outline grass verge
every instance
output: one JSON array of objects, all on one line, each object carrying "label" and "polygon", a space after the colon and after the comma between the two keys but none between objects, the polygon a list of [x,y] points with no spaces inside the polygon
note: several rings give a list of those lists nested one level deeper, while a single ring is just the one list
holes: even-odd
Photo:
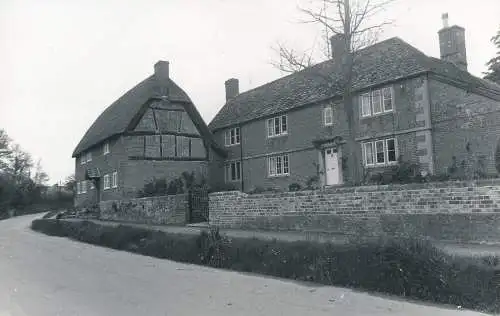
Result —
[{"label": "grass verge", "polygon": [[33,220],[32,229],[50,235],[68,237],[75,240],[155,257],[231,270],[257,273],[298,280],[310,281],[323,284],[349,287],[390,294],[437,303],[449,304],[486,312],[500,312],[500,266],[498,257],[466,258],[449,256],[427,242],[409,239],[389,240],[382,240],[361,245],[337,245],[306,242],[287,242],[252,239],[229,239],[221,235],[215,229],[198,235],[181,235],[122,225],[114,227],[96,224],[89,221],[74,222],[49,219]]}]

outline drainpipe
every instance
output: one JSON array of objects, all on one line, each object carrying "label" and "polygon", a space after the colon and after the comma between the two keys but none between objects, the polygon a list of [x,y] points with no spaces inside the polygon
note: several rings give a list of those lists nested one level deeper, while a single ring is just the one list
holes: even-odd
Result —
[{"label": "drainpipe", "polygon": [[241,191],[244,192],[244,176],[243,169],[243,144],[242,129],[242,125],[239,126],[240,130],[240,168],[241,186]]}]

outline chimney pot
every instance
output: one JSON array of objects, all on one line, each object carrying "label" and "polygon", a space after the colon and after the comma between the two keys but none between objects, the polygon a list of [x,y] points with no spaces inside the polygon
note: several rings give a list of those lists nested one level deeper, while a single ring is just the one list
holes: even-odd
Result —
[{"label": "chimney pot", "polygon": [[443,13],[442,16],[443,28],[447,28],[449,27],[448,14],[449,13]]},{"label": "chimney pot", "polygon": [[169,79],[169,62],[167,61],[159,60],[154,66],[154,71],[155,75],[158,79],[163,80]]},{"label": "chimney pot", "polygon": [[226,102],[233,98],[237,96],[239,93],[239,83],[238,79],[234,78],[231,78],[225,81],[225,82]]}]

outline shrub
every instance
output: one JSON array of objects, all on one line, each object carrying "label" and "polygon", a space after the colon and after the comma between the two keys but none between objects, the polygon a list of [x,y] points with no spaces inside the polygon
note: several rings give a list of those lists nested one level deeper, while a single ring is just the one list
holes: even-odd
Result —
[{"label": "shrub", "polygon": [[291,183],[288,188],[289,191],[291,192],[300,191],[302,188],[300,184],[298,183]]},{"label": "shrub", "polygon": [[227,239],[215,227],[198,235],[181,235],[122,225],[116,227],[99,225],[88,221],[75,222],[52,220],[34,220],[31,228],[50,235],[65,236],[81,241],[156,257],[232,270],[258,273],[280,277],[357,288],[409,297],[434,302],[457,305],[469,308],[491,312],[500,312],[500,304],[498,288],[500,282],[500,274],[499,257],[472,258],[453,257],[434,247],[430,242],[413,239],[389,239],[357,244],[334,245],[325,243],[270,241],[254,239]]},{"label": "shrub", "polygon": [[255,194],[270,193],[277,193],[282,191],[278,188],[270,187],[266,187],[256,186],[247,193],[251,194]]}]

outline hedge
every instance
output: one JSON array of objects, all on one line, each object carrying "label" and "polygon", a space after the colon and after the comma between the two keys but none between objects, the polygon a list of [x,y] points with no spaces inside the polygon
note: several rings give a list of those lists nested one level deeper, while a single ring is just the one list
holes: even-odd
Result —
[{"label": "hedge", "polygon": [[199,235],[189,235],[175,234],[124,225],[114,226],[101,225],[88,221],[62,221],[50,219],[33,220],[32,229],[49,235],[62,236],[88,243],[160,258],[239,271],[251,272],[291,279],[316,282],[323,284],[349,287],[390,294],[437,303],[449,304],[486,312],[500,312],[500,266],[498,257],[467,258],[451,256],[434,247],[430,242],[409,239],[387,240],[354,245],[342,245],[324,244],[301,241],[295,242],[273,241],[253,239],[228,239],[215,230],[204,231]]}]

